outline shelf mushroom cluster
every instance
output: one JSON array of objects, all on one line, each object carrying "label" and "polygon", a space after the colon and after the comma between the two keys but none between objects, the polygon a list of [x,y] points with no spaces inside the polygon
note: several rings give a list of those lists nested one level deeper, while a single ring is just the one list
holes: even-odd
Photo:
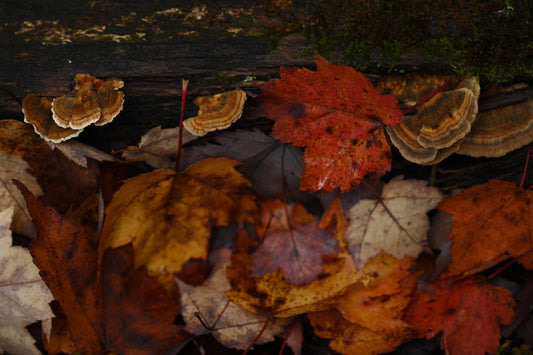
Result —
[{"label": "shelf mushroom cluster", "polygon": [[243,108],[246,98],[246,93],[241,90],[233,90],[222,93],[213,95],[196,97],[193,101],[199,108],[198,115],[184,121],[183,125],[187,131],[196,136],[202,136],[212,131],[225,129],[242,116]]},{"label": "shelf mushroom cluster", "polygon": [[[386,131],[393,145],[397,147],[404,158],[412,162],[424,165],[435,164],[455,153],[477,157],[497,157],[502,156],[533,141],[533,99],[513,105],[478,113],[478,100],[480,93],[480,87],[476,78],[472,77],[461,80],[453,79],[446,86],[454,89],[439,92],[430,99],[416,107],[416,113],[403,116],[400,124],[394,127],[390,126],[386,127]],[[405,76],[394,75],[385,78],[376,85],[382,91],[396,96],[402,104],[412,106],[445,84],[447,79],[443,76],[410,74]]]},{"label": "shelf mushroom cluster", "polygon": [[76,97],[61,96],[51,100],[45,97],[39,97],[33,94],[27,95],[23,102],[24,121],[33,125],[35,132],[47,141],[58,143],[78,136],[84,128],[93,123],[98,126],[110,123],[119,113],[123,109],[124,96],[123,92],[118,90],[124,86],[123,80],[113,79],[105,81],[96,78],[87,74],[77,74],[75,80]]}]

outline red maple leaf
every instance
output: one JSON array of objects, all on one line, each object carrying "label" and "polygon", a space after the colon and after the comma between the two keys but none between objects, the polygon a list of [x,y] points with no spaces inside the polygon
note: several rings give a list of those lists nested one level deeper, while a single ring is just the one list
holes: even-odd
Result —
[{"label": "red maple leaf", "polygon": [[483,355],[487,353],[495,353],[499,347],[500,331],[498,326],[509,324],[513,316],[515,303],[509,291],[505,288],[492,286],[480,277],[472,277],[456,282],[445,280],[426,285],[422,284],[414,295],[411,303],[406,310],[404,320],[415,327],[426,331],[427,338],[431,338],[442,331],[441,347],[451,355],[459,354]]},{"label": "red maple leaf", "polygon": [[306,147],[304,157],[305,166],[300,187],[301,190],[330,192],[339,187],[343,192],[351,190],[361,179],[370,174],[378,177],[390,170],[391,160],[391,152],[383,130],[384,125],[395,125],[399,124],[402,113],[394,96],[380,94],[363,74],[348,66],[331,64],[319,57],[316,72],[301,68],[290,68],[282,67],[280,71],[281,79],[273,79],[262,87],[263,94],[259,98],[262,103],[261,107],[271,119],[275,120],[272,136],[284,143],[291,143],[297,146]]}]

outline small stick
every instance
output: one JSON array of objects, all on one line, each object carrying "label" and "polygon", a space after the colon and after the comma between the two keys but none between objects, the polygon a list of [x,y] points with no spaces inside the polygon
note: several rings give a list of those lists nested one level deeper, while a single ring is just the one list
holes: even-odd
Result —
[{"label": "small stick", "polygon": [[179,135],[178,150],[176,160],[175,171],[178,172],[179,170],[180,161],[182,148],[182,139],[183,123],[185,104],[187,88],[188,84],[188,80],[182,79],[182,86],[181,107],[180,121],[179,128]]}]

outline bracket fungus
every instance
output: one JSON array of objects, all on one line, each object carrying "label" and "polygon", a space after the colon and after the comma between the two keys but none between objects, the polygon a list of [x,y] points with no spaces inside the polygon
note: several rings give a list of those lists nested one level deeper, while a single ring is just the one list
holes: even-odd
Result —
[{"label": "bracket fungus", "polygon": [[[454,80],[451,84],[455,89],[440,92],[427,101],[417,107],[418,112],[414,115],[403,116],[400,125],[394,127],[390,126],[385,128],[391,141],[407,160],[420,164],[436,164],[458,150],[462,141],[470,131],[478,112],[478,101],[480,90],[479,84],[476,78],[472,77],[458,82]],[[381,90],[394,95],[401,101],[412,104],[417,102],[436,90],[446,82],[445,78],[436,76],[417,76],[388,78],[377,85]]]},{"label": "bracket fungus", "polygon": [[35,131],[44,139],[54,143],[58,143],[78,136],[84,128],[92,123],[96,125],[103,125],[112,121],[122,109],[125,95],[119,90],[124,84],[121,80],[115,79],[104,81],[86,74],[78,74],[75,79],[77,92],[75,97],[60,96],[52,101],[44,97],[39,97],[33,94],[27,95],[23,102],[24,121],[33,125]]},{"label": "bracket fungus", "polygon": [[116,115],[121,111],[123,106],[124,96],[122,92],[117,90],[123,87],[123,82],[117,79],[112,79],[108,81],[104,81],[91,76],[87,74],[78,74],[75,79],[77,92],[75,97],[70,97],[62,96],[53,100],[52,107],[53,119],[58,126],[65,128],[81,129],[93,123],[97,125],[102,125],[111,122]]},{"label": "bracket fungus", "polygon": [[246,96],[245,92],[241,90],[234,90],[223,93],[209,96],[196,97],[193,101],[199,108],[198,115],[188,119],[183,122],[184,127],[191,133],[196,136],[202,136],[212,131],[225,129],[241,117]]},{"label": "bracket fungus", "polygon": [[533,99],[513,105],[503,107],[480,113],[470,133],[464,139],[457,153],[477,157],[500,157],[533,141]]},{"label": "bracket fungus", "polygon": [[77,130],[70,128],[63,128],[56,125],[52,117],[52,101],[45,97],[39,97],[33,94],[29,94],[24,98],[22,108],[24,116],[24,121],[33,125],[35,132],[45,140],[50,142],[57,143],[76,137],[80,134],[82,130]]}]

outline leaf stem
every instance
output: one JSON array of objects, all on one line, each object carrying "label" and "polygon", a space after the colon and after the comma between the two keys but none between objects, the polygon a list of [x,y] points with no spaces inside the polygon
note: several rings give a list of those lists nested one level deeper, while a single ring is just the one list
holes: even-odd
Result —
[{"label": "leaf stem", "polygon": [[180,162],[182,147],[182,139],[183,123],[185,104],[187,88],[189,80],[182,79],[182,85],[181,106],[180,120],[179,129],[179,135],[178,150],[176,160],[175,171],[178,172],[179,170]]},{"label": "leaf stem", "polygon": [[531,142],[528,147],[528,151],[527,153],[526,160],[522,177],[520,185],[520,188],[524,189],[524,183],[526,178],[528,166],[529,161],[531,152],[531,144],[532,146]]},{"label": "leaf stem", "polygon": [[431,93],[427,96],[416,103],[416,104],[405,111],[403,113],[404,116],[411,112],[412,111],[418,106],[429,100],[443,90],[448,86],[451,80],[452,79],[448,78],[443,85]]}]

